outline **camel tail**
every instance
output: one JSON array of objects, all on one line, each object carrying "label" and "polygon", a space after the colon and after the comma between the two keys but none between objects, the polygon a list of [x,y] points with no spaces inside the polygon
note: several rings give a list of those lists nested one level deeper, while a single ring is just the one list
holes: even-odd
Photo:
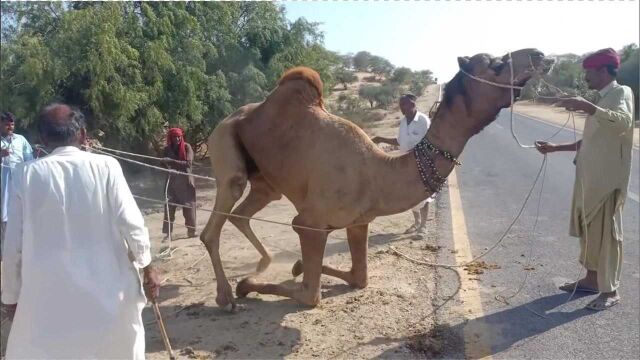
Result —
[{"label": "camel tail", "polygon": [[323,84],[319,74],[314,70],[310,68],[306,67],[295,67],[285,72],[278,82],[278,86],[281,86],[286,83],[296,80],[301,80],[306,82],[313,90],[313,97],[315,101],[317,101],[320,107],[323,107]]}]

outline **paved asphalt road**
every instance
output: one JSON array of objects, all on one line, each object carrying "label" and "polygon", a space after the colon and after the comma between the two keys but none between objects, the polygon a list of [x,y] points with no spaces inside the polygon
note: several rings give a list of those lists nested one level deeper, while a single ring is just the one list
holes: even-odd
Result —
[{"label": "paved asphalt road", "polygon": [[[639,289],[640,277],[639,254],[639,206],[638,151],[634,149],[630,194],[624,208],[624,261],[621,288],[622,303],[612,309],[596,313],[583,308],[594,296],[579,296],[568,302],[568,295],[557,290],[558,285],[577,278],[580,268],[577,259],[579,249],[578,240],[568,235],[569,214],[574,176],[573,153],[550,153],[545,181],[537,230],[529,242],[539,194],[534,193],[524,213],[502,245],[483,260],[499,265],[500,269],[488,270],[477,278],[483,311],[477,319],[466,321],[448,311],[462,306],[467,289],[460,289],[458,297],[437,315],[442,326],[440,334],[446,338],[441,356],[445,358],[465,358],[463,328],[482,321],[491,334],[489,344],[493,358],[562,359],[635,359],[640,352]],[[533,149],[520,149],[510,135],[508,110],[497,120],[469,142],[462,157],[463,166],[458,169],[457,175],[469,242],[474,256],[491,246],[517,214],[541,164],[542,156]],[[451,220],[447,194],[443,193],[439,200],[440,236],[440,263],[453,263]],[[536,139],[544,139],[557,131],[556,127],[516,114],[516,130],[523,143],[530,144]],[[452,271],[440,268],[439,300],[455,292],[458,282]],[[494,299],[499,294],[512,295],[528,273],[526,287],[506,305]],[[574,139],[573,129],[561,131],[553,142],[568,142]],[[531,243],[533,254],[531,270],[524,270]]]}]

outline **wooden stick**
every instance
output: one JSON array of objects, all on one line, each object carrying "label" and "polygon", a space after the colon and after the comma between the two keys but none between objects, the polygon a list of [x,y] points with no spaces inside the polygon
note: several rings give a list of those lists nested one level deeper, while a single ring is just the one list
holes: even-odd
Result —
[{"label": "wooden stick", "polygon": [[167,333],[164,325],[158,305],[154,300],[152,305],[156,319],[164,344],[165,348],[169,354],[169,359],[174,360],[176,359],[173,353]]}]

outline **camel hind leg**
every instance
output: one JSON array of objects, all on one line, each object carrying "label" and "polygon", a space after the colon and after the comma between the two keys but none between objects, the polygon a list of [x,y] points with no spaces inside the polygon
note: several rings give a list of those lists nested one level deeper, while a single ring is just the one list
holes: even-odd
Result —
[{"label": "camel hind leg", "polygon": [[[293,229],[299,234],[303,263],[303,270],[304,274],[302,283],[298,283],[292,286],[282,284],[262,283],[256,281],[251,277],[243,279],[236,287],[236,294],[240,297],[244,297],[253,292],[257,292],[261,294],[270,294],[292,298],[303,304],[311,306],[316,306],[319,302],[321,298],[320,285],[320,280],[322,272],[322,262],[328,233],[298,228]],[[298,225],[312,227],[319,227],[319,225],[306,221],[300,214],[294,218],[293,224]]]},{"label": "camel hind leg", "polygon": [[[368,285],[367,262],[368,238],[368,224],[347,228],[347,237],[352,260],[352,267],[350,271],[339,270],[326,265],[322,265],[322,274],[327,275],[341,279],[346,282],[351,286],[355,288],[364,288]],[[304,272],[304,267],[303,260],[299,260],[293,266],[292,273],[295,278]]]},{"label": "camel hind leg", "polygon": [[250,192],[243,202],[234,209],[232,214],[243,216],[243,218],[237,217],[229,217],[229,221],[237,227],[240,231],[252,244],[261,255],[262,257],[257,266],[256,272],[260,273],[267,269],[272,260],[272,256],[266,249],[257,237],[251,227],[249,218],[267,206],[270,202],[281,199],[282,195],[278,192],[266,181],[262,175],[257,174],[251,176],[249,180],[251,185]]}]

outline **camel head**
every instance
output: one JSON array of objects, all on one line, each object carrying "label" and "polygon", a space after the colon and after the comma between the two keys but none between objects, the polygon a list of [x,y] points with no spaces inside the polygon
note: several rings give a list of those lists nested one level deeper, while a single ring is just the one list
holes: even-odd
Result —
[{"label": "camel head", "polygon": [[493,57],[488,54],[478,54],[471,57],[459,57],[458,61],[460,70],[450,82],[445,86],[444,106],[450,110],[464,108],[466,114],[471,120],[468,125],[471,135],[478,132],[496,118],[500,110],[510,106],[512,101],[511,96],[513,90],[514,102],[520,95],[521,89],[533,76],[547,73],[551,68],[553,60],[547,59],[541,51],[533,48],[514,51],[501,57]]}]

